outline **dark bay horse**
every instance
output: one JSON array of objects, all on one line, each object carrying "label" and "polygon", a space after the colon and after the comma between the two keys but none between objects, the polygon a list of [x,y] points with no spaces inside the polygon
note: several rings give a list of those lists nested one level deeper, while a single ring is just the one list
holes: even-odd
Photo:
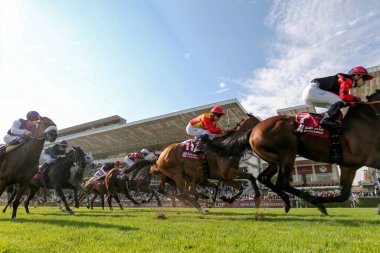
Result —
[{"label": "dark bay horse", "polygon": [[296,132],[297,125],[295,121],[295,117],[285,116],[275,116],[267,119],[261,122],[252,130],[251,134],[240,138],[236,138],[228,143],[218,146],[219,152],[224,152],[225,155],[238,154],[242,152],[248,147],[252,148],[260,157],[270,163],[268,168],[262,173],[265,181],[269,181],[272,176],[278,172],[276,187],[280,194],[282,190],[300,197],[318,207],[322,213],[327,214],[326,210],[322,203],[346,201],[350,196],[353,179],[354,179],[357,169],[363,166],[367,166],[375,168],[380,168],[380,131],[378,131],[380,124],[380,89],[373,94],[367,97],[368,103],[351,106],[342,123],[342,131],[339,136],[342,152],[342,159],[339,163],[341,170],[340,181],[341,191],[340,195],[333,197],[316,197],[290,186],[289,181],[295,160],[297,154],[311,160],[328,163],[332,161],[329,148],[330,140],[318,137],[302,134]]},{"label": "dark bay horse", "polygon": [[130,195],[131,191],[137,192],[148,193],[152,195],[147,199],[142,201],[141,203],[146,203],[150,201],[154,196],[157,201],[159,206],[161,206],[161,203],[156,191],[152,186],[151,183],[153,176],[150,172],[150,167],[156,162],[147,160],[142,160],[135,163],[129,168],[123,169],[115,168],[110,171],[105,178],[105,182],[107,189],[110,194],[108,198],[111,198],[111,196],[118,193],[122,193],[130,200],[135,204],[140,205],[134,198]]},{"label": "dark bay horse", "polygon": [[[158,175],[162,174],[174,181],[176,186],[180,190],[180,194],[176,196],[182,201],[190,204],[205,214],[209,213],[196,200],[195,185],[213,186],[211,182],[207,185],[208,179],[213,179],[221,181],[225,184],[233,187],[239,191],[230,199],[222,198],[223,201],[232,202],[243,193],[242,185],[235,179],[245,179],[250,181],[255,192],[256,207],[259,205],[260,197],[260,193],[253,175],[245,172],[239,168],[239,164],[242,154],[226,157],[220,156],[206,147],[206,157],[208,162],[209,172],[209,178],[204,175],[202,164],[200,160],[182,158],[183,143],[176,143],[168,146],[160,155],[155,165],[151,167],[151,172]],[[261,121],[252,115],[248,115],[248,118],[244,119],[235,129],[225,136],[213,138],[213,142],[217,143],[227,138],[232,138],[235,136],[246,135],[247,132]],[[216,184],[214,188],[219,189]]]},{"label": "dark bay horse", "polygon": [[37,173],[38,169],[39,159],[45,140],[53,142],[57,139],[57,128],[53,121],[46,117],[41,117],[36,127],[32,133],[32,137],[25,143],[19,146],[5,156],[2,162],[0,170],[0,197],[5,190],[7,186],[14,184],[18,184],[18,189],[15,200],[13,202],[13,207],[12,218],[16,218],[17,211],[20,201],[20,199],[24,192],[28,188],[31,178]]},{"label": "dark bay horse", "polygon": [[[104,196],[107,195],[107,202],[111,211],[113,210],[113,208],[111,198],[114,198],[118,204],[121,210],[124,210],[117,193],[115,194],[110,195],[105,184],[105,180],[103,179],[97,180],[93,180],[93,178],[91,177],[84,181],[83,186],[84,192],[83,190],[82,198],[86,198],[87,200],[87,208],[94,210],[94,205],[95,199],[99,196],[101,200],[101,206],[103,210],[105,205],[104,200]],[[91,192],[93,194],[91,199],[90,200],[90,196]]]},{"label": "dark bay horse", "polygon": [[45,173],[44,178],[38,178],[34,177],[31,181],[30,186],[30,193],[24,204],[25,209],[28,214],[29,212],[29,201],[34,198],[34,196],[40,187],[51,189],[54,189],[60,198],[64,205],[66,210],[70,214],[74,213],[69,206],[63,191],[63,189],[72,189],[74,193],[75,207],[79,209],[79,202],[77,193],[80,186],[83,180],[84,170],[87,164],[86,155],[82,148],[78,147],[72,147],[72,149],[68,152],[64,158],[58,158],[53,164],[49,166],[48,171]]}]

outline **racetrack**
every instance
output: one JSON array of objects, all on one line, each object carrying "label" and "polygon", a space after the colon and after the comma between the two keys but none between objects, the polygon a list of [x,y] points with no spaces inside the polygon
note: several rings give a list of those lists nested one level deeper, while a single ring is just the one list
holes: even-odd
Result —
[{"label": "racetrack", "polygon": [[58,210],[54,207],[40,207],[31,209],[31,214],[26,215],[21,205],[16,220],[11,220],[11,209],[5,214],[1,214],[0,245],[0,252],[161,252],[343,252],[379,252],[380,217],[374,208],[332,208],[328,209],[330,216],[322,216],[315,208],[301,209],[291,209],[289,214],[285,214],[283,209],[259,209],[258,214],[254,208],[244,208],[234,209],[228,208],[211,209],[211,215],[202,215],[192,208],[128,208],[124,211],[116,210],[112,212],[108,210],[102,211],[98,208],[94,210],[88,210],[82,207],[71,216]]}]

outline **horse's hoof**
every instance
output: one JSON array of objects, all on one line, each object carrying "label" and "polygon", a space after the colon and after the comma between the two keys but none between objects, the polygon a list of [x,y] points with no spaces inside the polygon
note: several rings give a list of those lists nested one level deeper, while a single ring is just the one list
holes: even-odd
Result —
[{"label": "horse's hoof", "polygon": [[202,213],[202,214],[207,215],[211,213],[207,210],[203,210]]},{"label": "horse's hoof", "polygon": [[6,211],[4,208],[2,212],[5,213]]},{"label": "horse's hoof", "polygon": [[75,213],[71,210],[69,210],[67,211],[69,215],[73,215]]},{"label": "horse's hoof", "polygon": [[322,205],[323,206],[319,206],[318,209],[323,215],[327,216],[328,214],[326,208]]},{"label": "horse's hoof", "polygon": [[285,207],[285,212],[288,213],[290,209],[291,208],[289,204],[285,204],[285,205],[284,209]]}]

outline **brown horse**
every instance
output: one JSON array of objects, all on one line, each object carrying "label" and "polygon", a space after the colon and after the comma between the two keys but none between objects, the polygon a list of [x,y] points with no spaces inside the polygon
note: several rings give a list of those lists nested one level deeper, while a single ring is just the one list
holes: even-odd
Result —
[{"label": "brown horse", "polygon": [[[101,204],[103,211],[104,209],[104,195],[108,195],[107,201],[110,209],[112,212],[113,208],[111,201],[111,196],[115,199],[119,206],[122,211],[124,209],[117,194],[110,194],[107,189],[105,183],[104,179],[97,180],[93,180],[93,178],[88,178],[84,183],[84,189],[83,196],[84,194],[87,200],[87,208],[91,208],[93,210],[94,203],[95,199],[99,196],[101,200]],[[91,199],[89,199],[89,196],[91,192],[93,195]],[[81,198],[82,196],[78,197]]]},{"label": "brown horse", "polygon": [[108,198],[111,199],[111,196],[118,193],[122,193],[123,194],[136,205],[140,205],[130,194],[131,191],[149,193],[152,195],[146,200],[144,200],[140,203],[146,203],[150,201],[154,196],[157,201],[159,206],[161,206],[161,203],[157,194],[154,189],[151,185],[151,180],[153,179],[153,175],[149,171],[150,167],[155,163],[147,160],[143,160],[133,164],[130,168],[124,169],[115,168],[110,171],[106,176],[105,180],[105,184],[107,189],[110,194]]},{"label": "brown horse", "polygon": [[0,170],[0,196],[4,192],[7,186],[14,184],[18,184],[18,189],[15,200],[13,202],[13,209],[12,218],[16,218],[17,209],[19,205],[21,196],[28,187],[30,181],[37,172],[38,169],[39,159],[45,140],[52,142],[57,138],[57,130],[56,126],[52,120],[46,117],[41,117],[36,127],[32,133],[32,137],[25,143],[19,146],[4,157]]},{"label": "brown horse", "polygon": [[[256,206],[259,206],[260,197],[260,193],[253,175],[245,172],[239,169],[239,165],[241,154],[234,156],[226,157],[220,156],[206,147],[206,157],[208,164],[209,171],[208,172],[209,176],[206,177],[203,170],[202,162],[198,159],[187,159],[182,156],[184,143],[176,143],[170,145],[163,150],[155,165],[151,167],[151,172],[155,174],[162,174],[174,181],[176,186],[180,190],[180,194],[176,196],[182,201],[190,204],[205,214],[209,213],[196,200],[197,192],[196,194],[195,185],[200,185],[207,186],[214,185],[207,181],[210,179],[218,180],[239,190],[231,199],[223,198],[221,199],[230,203],[241,195],[243,191],[241,184],[235,179],[246,179],[250,181],[255,191]],[[214,138],[213,142],[217,143],[225,139],[234,137],[235,136],[246,135],[247,131],[251,129],[260,121],[252,115],[248,115],[249,117],[241,122],[235,129],[225,136]],[[213,188],[218,188],[215,184]]]},{"label": "brown horse", "polygon": [[341,191],[340,195],[333,197],[316,197],[307,193],[291,187],[289,181],[295,160],[297,154],[308,159],[321,162],[331,163],[332,159],[329,146],[331,140],[299,133],[296,130],[298,126],[295,121],[295,117],[283,116],[275,116],[267,119],[259,123],[253,130],[251,134],[244,138],[236,138],[225,145],[219,145],[218,150],[226,155],[238,154],[244,151],[247,147],[251,147],[257,154],[271,164],[263,173],[263,180],[269,181],[272,176],[278,172],[276,187],[280,194],[283,194],[282,190],[300,197],[309,202],[317,206],[322,213],[327,214],[326,208],[320,203],[337,202],[342,202],[347,200],[350,195],[353,180],[358,169],[363,166],[367,166],[376,168],[380,168],[380,132],[377,130],[380,125],[380,89],[373,94],[367,97],[369,102],[350,107],[342,123],[342,130],[339,136],[342,154],[339,164],[341,169],[341,174],[340,181]]}]

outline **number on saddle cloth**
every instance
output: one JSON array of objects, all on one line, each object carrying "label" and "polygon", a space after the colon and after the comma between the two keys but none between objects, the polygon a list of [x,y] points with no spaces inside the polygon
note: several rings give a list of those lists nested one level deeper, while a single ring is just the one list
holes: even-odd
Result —
[{"label": "number on saddle cloth", "polygon": [[298,133],[311,135],[324,138],[330,138],[330,133],[325,128],[321,127],[319,123],[323,117],[319,114],[315,114],[306,112],[303,112],[296,115],[295,120],[298,126],[296,130]]},{"label": "number on saddle cloth", "polygon": [[182,156],[183,158],[192,159],[198,159],[197,153],[196,155],[194,152],[195,144],[193,140],[191,139],[182,142],[183,146],[182,151]]}]

